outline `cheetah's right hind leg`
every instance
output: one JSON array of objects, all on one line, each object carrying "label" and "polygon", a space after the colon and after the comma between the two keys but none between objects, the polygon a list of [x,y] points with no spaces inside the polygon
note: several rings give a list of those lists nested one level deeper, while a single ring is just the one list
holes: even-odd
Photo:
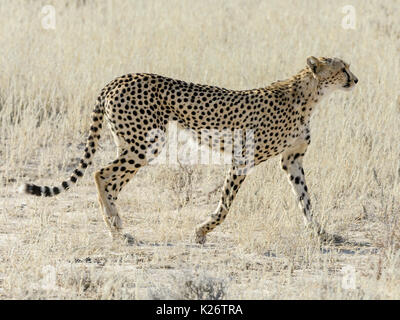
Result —
[{"label": "cheetah's right hind leg", "polygon": [[124,151],[117,159],[107,166],[96,172],[94,176],[98,194],[98,198],[105,223],[109,229],[111,235],[114,240],[123,240],[128,243],[135,243],[134,238],[128,234],[122,234],[122,220],[118,213],[115,203],[119,193],[122,189],[138,171],[140,167],[144,165],[143,161],[136,156]]}]

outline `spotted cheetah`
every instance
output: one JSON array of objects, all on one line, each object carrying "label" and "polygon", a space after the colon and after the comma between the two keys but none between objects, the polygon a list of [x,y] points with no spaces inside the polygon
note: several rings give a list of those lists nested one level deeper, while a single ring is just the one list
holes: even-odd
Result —
[{"label": "spotted cheetah", "polygon": [[[132,239],[122,233],[122,222],[115,205],[119,192],[139,170],[157,157],[166,142],[165,135],[169,121],[176,121],[181,127],[191,129],[197,137],[204,137],[204,133],[215,131],[219,139],[218,145],[221,151],[226,151],[226,146],[233,145],[238,141],[244,141],[238,162],[234,157],[223,186],[218,206],[208,219],[196,227],[195,232],[196,241],[201,244],[205,242],[207,234],[224,221],[234,199],[251,168],[277,155],[281,155],[281,167],[286,173],[304,217],[305,224],[317,231],[319,235],[325,234],[321,227],[313,219],[309,194],[305,180],[302,162],[310,141],[310,118],[316,106],[323,98],[336,89],[351,90],[359,80],[349,69],[349,64],[338,58],[316,58],[312,56],[307,59],[307,66],[288,80],[275,82],[264,88],[240,91],[190,83],[153,74],[128,74],[117,78],[104,87],[99,96],[92,114],[92,122],[83,157],[69,179],[54,187],[26,184],[22,186],[22,191],[32,195],[49,197],[57,195],[73,186],[91,163],[97,148],[104,118],[106,118],[117,146],[117,158],[110,164],[95,172],[94,177],[103,217],[113,237]],[[217,144],[209,137],[203,141],[211,146]],[[232,132],[232,136],[225,133]]]}]

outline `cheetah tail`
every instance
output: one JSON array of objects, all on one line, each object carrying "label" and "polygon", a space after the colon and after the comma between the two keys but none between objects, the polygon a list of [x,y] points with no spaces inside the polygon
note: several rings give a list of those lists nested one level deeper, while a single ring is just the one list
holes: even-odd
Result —
[{"label": "cheetah tail", "polygon": [[62,182],[59,187],[55,186],[38,186],[34,184],[24,184],[19,188],[19,192],[39,196],[51,197],[59,194],[64,191],[68,190],[72,185],[76,183],[78,179],[82,177],[87,167],[92,164],[92,160],[95,153],[97,149],[100,136],[100,132],[102,128],[102,124],[104,115],[104,103],[98,101],[95,108],[92,113],[92,121],[89,135],[87,140],[85,149],[84,154],[80,161],[79,165],[77,167],[70,176],[68,180]]}]

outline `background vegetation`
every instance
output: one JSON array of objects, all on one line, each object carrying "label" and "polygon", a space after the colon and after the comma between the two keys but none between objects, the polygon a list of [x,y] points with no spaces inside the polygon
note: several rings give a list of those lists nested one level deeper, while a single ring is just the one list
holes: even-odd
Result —
[{"label": "background vegetation", "polygon": [[[176,0],[42,1],[0,1],[0,298],[145,299],[171,298],[182,299],[212,298],[241,299],[400,299],[400,97],[400,33],[398,1],[248,1]],[[26,181],[55,185],[70,174],[83,151],[95,98],[105,84],[117,76],[132,72],[152,72],[188,81],[239,89],[262,87],[275,80],[288,78],[304,67],[309,55],[342,57],[360,81],[353,92],[336,92],[318,108],[312,120],[312,144],[305,158],[305,168],[315,214],[328,230],[346,237],[350,241],[340,246],[321,246],[305,233],[302,220],[289,186],[275,159],[259,166],[245,182],[226,221],[210,235],[205,247],[193,244],[193,228],[213,211],[218,201],[218,192],[227,168],[220,166],[153,166],[143,169],[123,191],[118,202],[126,230],[137,238],[138,245],[129,246],[112,243],[99,211],[93,177],[94,170],[112,160],[116,150],[107,129],[103,131],[101,145],[94,164],[75,188],[59,197],[42,199],[17,194],[18,185]],[[47,14],[41,10],[46,5],[54,6],[56,17],[55,29],[44,29],[42,23]],[[342,28],[346,4],[355,7],[356,29]]]}]

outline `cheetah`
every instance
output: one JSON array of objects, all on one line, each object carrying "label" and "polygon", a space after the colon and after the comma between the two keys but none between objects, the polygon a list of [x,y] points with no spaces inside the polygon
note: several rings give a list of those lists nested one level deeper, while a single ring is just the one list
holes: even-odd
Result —
[{"label": "cheetah", "polygon": [[[117,158],[108,165],[95,172],[94,177],[103,218],[113,238],[132,239],[129,235],[122,233],[122,221],[115,205],[119,193],[141,168],[156,158],[159,154],[166,142],[165,136],[168,122],[175,121],[181,127],[190,129],[201,143],[220,147],[220,151],[226,152],[226,146],[237,145],[237,140],[242,142],[238,160],[233,159],[223,185],[217,208],[206,220],[195,228],[195,241],[200,244],[205,243],[206,235],[223,222],[241,185],[253,167],[277,155],[281,156],[281,167],[286,174],[304,218],[305,224],[322,236],[327,234],[314,219],[311,210],[310,198],[303,168],[303,158],[311,141],[310,130],[310,118],[317,104],[326,96],[337,89],[352,90],[359,79],[349,70],[349,64],[338,58],[312,57],[307,58],[305,67],[292,77],[283,81],[277,81],[266,87],[252,90],[232,90],[213,86],[190,83],[154,74],[141,73],[124,75],[115,79],[103,88],[97,99],[92,115],[92,121],[83,156],[79,164],[68,180],[62,182],[60,186],[38,186],[34,184],[26,184],[21,187],[22,192],[38,196],[51,197],[70,189],[92,163],[93,156],[97,150],[104,118],[107,122],[114,138],[117,149]],[[218,142],[212,141],[210,131],[216,132]]]}]

